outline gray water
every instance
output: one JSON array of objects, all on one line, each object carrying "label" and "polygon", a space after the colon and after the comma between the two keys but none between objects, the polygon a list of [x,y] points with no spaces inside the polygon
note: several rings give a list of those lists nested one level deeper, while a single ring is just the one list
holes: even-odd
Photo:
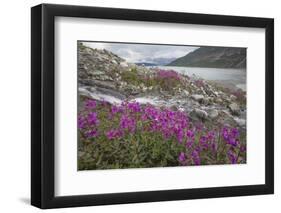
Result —
[{"label": "gray water", "polygon": [[175,71],[184,75],[193,76],[191,75],[196,75],[196,76],[206,80],[217,81],[225,83],[230,83],[241,89],[245,91],[246,89],[246,70],[244,69],[232,69],[226,68],[228,69],[222,68],[210,68],[190,67],[186,67],[166,66],[158,66],[158,68],[166,70],[175,70]]}]

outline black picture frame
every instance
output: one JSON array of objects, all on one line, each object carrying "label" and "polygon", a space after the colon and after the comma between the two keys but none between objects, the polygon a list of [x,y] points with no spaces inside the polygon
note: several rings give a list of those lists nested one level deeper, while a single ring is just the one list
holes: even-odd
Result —
[{"label": "black picture frame", "polygon": [[[57,5],[49,4],[42,4],[31,8],[31,103],[31,204],[42,209],[52,208],[84,206],[114,204],[148,202],[176,200],[206,198],[216,198],[220,197],[270,194],[274,193],[274,20],[269,18],[264,18],[233,16],[155,11],[123,9],[119,9],[96,7]],[[170,23],[195,24],[206,25],[231,26],[257,28],[264,28],[266,36],[265,60],[266,110],[265,159],[265,184],[240,186],[188,189],[121,193],[103,194],[63,196],[55,197],[54,192],[55,187],[54,152],[55,148],[54,144],[55,132],[55,88],[54,81],[55,75],[54,62],[55,58],[54,29],[54,25],[55,17],[68,17],[93,18],[119,20],[125,20]]]}]

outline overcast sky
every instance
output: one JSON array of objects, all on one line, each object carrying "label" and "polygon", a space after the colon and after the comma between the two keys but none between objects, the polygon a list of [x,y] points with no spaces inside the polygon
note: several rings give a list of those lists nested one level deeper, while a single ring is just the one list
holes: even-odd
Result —
[{"label": "overcast sky", "polygon": [[189,46],[182,46],[160,45],[155,45],[137,44],[115,43],[110,43],[88,42],[83,42],[84,45],[93,48],[101,49],[105,49],[110,51],[123,58],[129,62],[133,63],[142,62],[153,62],[153,59],[158,58],[176,58],[181,57],[194,50],[198,48],[199,47]]}]

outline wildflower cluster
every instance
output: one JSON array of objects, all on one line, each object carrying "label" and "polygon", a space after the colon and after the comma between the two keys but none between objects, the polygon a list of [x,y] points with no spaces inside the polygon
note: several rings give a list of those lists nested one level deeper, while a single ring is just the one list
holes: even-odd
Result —
[{"label": "wildflower cluster", "polygon": [[171,79],[171,78],[176,80],[180,80],[181,77],[176,71],[172,70],[160,70],[162,69],[158,70],[157,74],[157,78],[160,79]]},{"label": "wildflower cluster", "polygon": [[190,165],[229,164],[246,163],[246,148],[244,139],[240,134],[238,129],[226,126],[219,128],[209,129],[201,123],[193,123],[189,118],[185,112],[172,110],[168,108],[160,108],[149,104],[141,105],[137,102],[124,102],[119,105],[111,105],[105,102],[99,102],[90,99],[86,99],[83,108],[80,112],[78,118],[79,140],[79,149],[83,154],[79,159],[79,169],[104,169],[115,168],[146,167]]},{"label": "wildflower cluster", "polygon": [[164,90],[170,90],[176,87],[181,85],[181,83],[182,77],[176,72],[172,70],[164,70],[159,69],[156,73],[155,79],[158,84]]}]

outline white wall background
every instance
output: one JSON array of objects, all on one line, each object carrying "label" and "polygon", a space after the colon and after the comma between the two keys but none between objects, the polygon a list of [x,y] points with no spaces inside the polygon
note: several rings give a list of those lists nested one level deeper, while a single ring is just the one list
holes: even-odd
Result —
[{"label": "white wall background", "polygon": [[[0,96],[2,101],[0,107],[1,142],[0,155],[0,212],[38,212],[41,211],[29,205],[30,189],[30,7],[43,2],[35,0],[23,1],[19,0],[1,1],[0,17],[0,43],[0,57],[1,61],[0,72]],[[281,24],[280,1],[268,0],[261,1],[241,0],[230,1],[220,0],[198,0],[194,1],[182,0],[165,1],[161,0],[134,0],[78,0],[60,0],[54,1],[45,0],[44,3],[75,4],[94,6],[117,7],[143,9],[218,14],[252,16],[268,17],[275,18],[275,133],[275,195],[195,200],[189,201],[179,201],[155,203],[120,205],[50,210],[52,212],[90,212],[94,211],[103,212],[147,212],[151,211],[158,212],[225,212],[229,213],[236,212],[274,212],[281,207],[281,170],[280,166],[281,158],[281,146],[279,142],[281,138],[279,133],[281,126],[281,100],[280,87],[281,76],[280,72],[281,64],[279,60],[281,53],[280,39],[281,35]]]}]

